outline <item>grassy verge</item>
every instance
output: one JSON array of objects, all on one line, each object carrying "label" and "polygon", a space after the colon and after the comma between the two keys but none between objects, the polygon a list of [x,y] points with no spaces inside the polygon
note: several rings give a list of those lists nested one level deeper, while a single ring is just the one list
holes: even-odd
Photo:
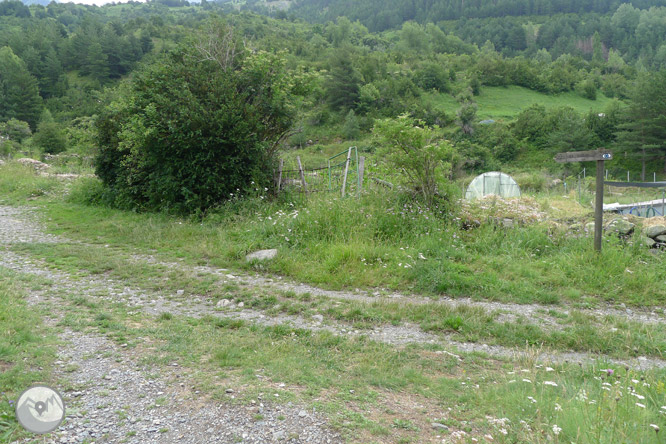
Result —
[{"label": "grassy verge", "polygon": [[[54,358],[53,339],[49,334],[48,329],[44,327],[39,316],[34,309],[29,308],[24,301],[25,293],[18,281],[19,277],[0,268],[0,392],[0,442],[12,442],[26,434],[15,419],[14,403],[22,391],[35,382],[49,382],[50,367]],[[22,285],[30,285],[29,281]]]},{"label": "grassy verge", "polygon": [[245,253],[264,248],[278,248],[280,256],[262,269],[299,280],[336,289],[378,287],[436,295],[441,294],[523,303],[535,302],[548,304],[571,303],[585,307],[604,302],[641,306],[660,306],[666,299],[666,287],[653,285],[666,279],[660,259],[638,245],[607,236],[602,254],[593,253],[590,238],[569,233],[551,233],[546,226],[528,226],[505,229],[486,222],[479,228],[464,231],[453,217],[440,218],[437,213],[396,196],[378,193],[355,199],[342,200],[326,196],[317,196],[304,203],[265,202],[259,198],[232,204],[201,222],[175,219],[164,215],[139,214],[53,201],[45,207],[49,228],[81,240],[153,252],[165,258],[181,258],[190,263],[207,263],[221,267],[252,268],[244,259]]},{"label": "grassy verge", "polygon": [[74,184],[37,176],[29,170],[11,165],[1,167],[0,192],[5,202],[44,204],[45,221],[51,230],[91,243],[107,244],[128,250],[154,253],[169,261],[178,258],[190,263],[247,269],[260,266],[244,262],[245,254],[258,249],[278,248],[278,258],[260,269],[329,288],[382,288],[433,295],[468,296],[473,298],[523,303],[570,304],[582,307],[593,306],[603,302],[652,307],[663,305],[666,300],[666,287],[653,284],[666,280],[666,272],[659,258],[638,244],[607,237],[602,254],[592,252],[590,238],[566,232],[551,232],[547,226],[522,226],[502,228],[485,221],[505,216],[501,209],[485,208],[478,216],[482,227],[463,230],[450,209],[420,207],[408,198],[394,193],[375,192],[356,199],[340,199],[330,196],[314,196],[306,201],[270,201],[264,196],[231,202],[201,221],[180,219],[158,214],[139,214],[67,202],[62,197],[71,185],[73,200],[85,199],[94,180],[85,179]]},{"label": "grassy verge", "polygon": [[417,324],[425,331],[446,336],[464,342],[483,342],[511,347],[521,347],[527,344],[558,349],[607,354],[619,358],[642,356],[663,357],[663,351],[666,347],[666,331],[661,324],[645,324],[610,316],[600,319],[574,310],[568,313],[544,309],[541,315],[550,321],[542,325],[537,321],[520,316],[511,321],[503,320],[501,311],[491,312],[479,307],[453,306],[433,302],[416,304],[376,300],[363,301],[341,300],[269,289],[245,288],[237,283],[229,283],[226,277],[182,267],[175,269],[163,264],[151,264],[135,258],[129,253],[105,246],[70,244],[22,244],[12,247],[17,251],[43,261],[46,265],[76,276],[89,275],[115,279],[121,285],[130,285],[145,291],[159,292],[169,299],[191,301],[204,297],[217,301],[224,298],[244,303],[246,307],[261,310],[270,315],[280,314],[299,315],[307,318],[319,313],[326,319],[343,323],[354,329],[370,329],[383,325]]},{"label": "grassy verge", "polygon": [[[518,362],[487,359],[480,355],[455,356],[441,351],[438,346],[410,346],[399,349],[360,338],[348,338],[283,326],[265,327],[243,322],[207,317],[196,319],[164,313],[156,318],[128,310],[122,305],[70,297],[69,311],[63,323],[73,329],[98,329],[116,341],[128,344],[128,349],[158,371],[175,361],[195,379],[194,388],[224,402],[293,402],[310,404],[327,413],[335,425],[353,442],[397,442],[406,443],[439,442],[444,439],[454,442],[535,442],[617,443],[622,442],[660,443],[653,425],[662,429],[666,424],[666,402],[665,371],[638,372],[601,363],[586,368],[571,364],[549,367],[540,365],[528,358]],[[233,394],[227,393],[229,386],[234,388]]]}]

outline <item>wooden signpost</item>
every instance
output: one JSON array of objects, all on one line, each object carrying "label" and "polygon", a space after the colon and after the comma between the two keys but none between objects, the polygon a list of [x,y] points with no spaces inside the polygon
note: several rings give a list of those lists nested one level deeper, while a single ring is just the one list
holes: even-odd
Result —
[{"label": "wooden signpost", "polygon": [[603,210],[604,167],[604,162],[612,159],[612,153],[604,149],[562,153],[557,154],[554,160],[559,163],[565,163],[591,161],[596,161],[596,183],[595,218],[595,224],[594,247],[596,251],[601,251],[602,240]]}]

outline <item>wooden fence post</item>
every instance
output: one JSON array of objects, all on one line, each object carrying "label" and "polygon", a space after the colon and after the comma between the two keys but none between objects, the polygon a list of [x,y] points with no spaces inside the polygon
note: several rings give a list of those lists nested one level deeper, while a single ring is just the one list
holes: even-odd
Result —
[{"label": "wooden fence post", "polygon": [[348,151],[348,153],[346,161],[345,170],[343,179],[342,190],[342,197],[344,197],[345,196],[346,186],[347,179],[349,166],[351,155],[352,147],[350,147]]},{"label": "wooden fence post", "polygon": [[300,156],[297,156],[297,161],[299,169],[302,185],[303,188],[306,193],[308,192],[307,188],[307,184],[305,180],[304,171],[301,163]]}]

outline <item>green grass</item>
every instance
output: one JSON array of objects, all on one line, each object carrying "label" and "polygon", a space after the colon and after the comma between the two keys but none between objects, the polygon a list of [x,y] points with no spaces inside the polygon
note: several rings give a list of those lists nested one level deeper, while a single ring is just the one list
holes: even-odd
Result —
[{"label": "green grass", "polygon": [[[314,196],[306,202],[252,200],[231,203],[201,221],[151,214],[137,214],[64,202],[60,182],[49,180],[50,191],[33,200],[49,229],[84,244],[22,244],[11,248],[76,276],[95,275],[114,278],[124,284],[167,294],[182,289],[185,297],[232,298],[269,315],[281,312],[310,316],[315,313],[360,330],[382,324],[416,323],[426,330],[458,339],[522,347],[535,354],[543,344],[556,349],[586,350],[624,357],[641,354],[659,357],[666,345],[666,335],[659,326],[643,325],[614,318],[596,319],[575,311],[565,314],[559,304],[586,307],[607,301],[652,307],[664,304],[666,291],[653,283],[665,281],[662,260],[639,247],[608,236],[602,255],[591,252],[591,239],[549,233],[545,227],[532,226],[504,229],[485,222],[480,228],[463,231],[454,217],[441,217],[396,195],[373,194],[357,200]],[[155,370],[177,361],[200,390],[223,402],[248,402],[262,395],[275,401],[316,405],[353,442],[421,442],[439,435],[452,441],[456,432],[464,431],[467,442],[491,434],[495,442],[660,443],[651,425],[666,428],[666,371],[633,372],[617,366],[564,364],[549,369],[530,360],[496,360],[480,355],[450,356],[437,345],[394,347],[359,337],[346,337],[277,325],[268,327],[210,316],[196,319],[167,312],[157,317],[134,311],[121,302],[71,295],[56,288],[51,293],[64,299],[61,327],[98,331],[121,344]],[[433,304],[360,303],[292,293],[248,291],[233,285],[224,286],[205,273],[191,273],[133,259],[135,253],[152,254],[163,260],[274,272],[333,288],[382,288],[421,292],[435,299],[442,294],[496,300],[550,304],[561,331],[534,327],[521,318],[501,323],[495,314],[467,308],[451,309]],[[10,179],[0,180],[0,192],[11,202],[26,202],[41,179],[18,170],[18,189]],[[280,258],[269,264],[246,264],[244,254],[255,249],[278,247]],[[39,321],[21,303],[8,306],[11,329],[25,318],[30,326]],[[12,295],[35,284],[10,274],[8,280],[0,280]],[[450,431],[433,430],[431,421],[449,425]],[[224,391],[231,385],[239,388],[233,401]],[[23,349],[12,352],[10,359],[20,362]],[[612,367],[613,377],[600,370]]]},{"label": "green grass", "polygon": [[15,203],[24,203],[28,200],[32,200],[39,197],[53,195],[65,186],[52,178],[38,176],[32,167],[25,166],[15,163],[9,163],[0,167],[0,201]]},{"label": "green grass", "polygon": [[[0,392],[0,442],[12,442],[26,434],[15,419],[13,404],[21,392],[37,381],[48,382],[52,363],[54,359],[54,340],[47,328],[42,324],[40,316],[35,309],[28,307],[24,299],[26,292],[21,288],[20,277],[0,267]],[[29,281],[22,284],[29,287],[34,284]]]},{"label": "green grass", "polygon": [[657,306],[666,301],[666,289],[652,284],[666,278],[660,259],[641,247],[607,236],[601,256],[592,251],[590,238],[572,236],[568,233],[550,233],[545,227],[531,226],[502,229],[490,224],[468,231],[461,230],[455,221],[440,218],[435,214],[395,195],[372,194],[361,198],[340,200],[329,196],[313,196],[307,202],[295,204],[252,200],[212,215],[203,222],[174,219],[164,215],[138,214],[96,207],[54,203],[45,207],[51,229],[85,241],[154,252],[165,258],[181,258],[191,263],[207,263],[222,267],[253,268],[244,259],[245,254],[258,249],[277,248],[280,253],[277,259],[260,267],[264,270],[334,289],[381,287],[405,291],[416,291],[432,295],[469,296],[474,298],[523,303],[571,303],[586,306],[601,302],[622,303],[638,306]]},{"label": "green grass", "polygon": [[[196,300],[202,296],[217,300],[225,298],[244,303],[246,307],[265,311],[268,315],[282,313],[307,317],[320,313],[327,319],[346,323],[348,328],[365,329],[386,325],[414,324],[429,332],[447,335],[455,340],[487,343],[512,347],[519,347],[528,344],[560,349],[606,354],[621,358],[643,355],[661,357],[666,346],[666,331],[659,325],[628,322],[612,317],[600,319],[574,311],[569,315],[559,315],[560,329],[554,331],[530,323],[520,318],[513,322],[499,321],[497,312],[487,312],[484,308],[456,307],[438,303],[410,304],[378,300],[373,302],[341,300],[272,290],[244,289],[240,286],[223,283],[224,277],[216,277],[211,274],[180,268],[176,270],[159,264],[149,264],[132,258],[131,254],[102,246],[71,244],[20,244],[13,249],[45,261],[47,265],[67,272],[75,276],[93,275],[116,279],[119,285],[131,285],[145,291],[155,291],[180,301],[189,299]],[[163,313],[160,317],[167,321],[174,316],[170,313]],[[88,305],[90,300],[77,301],[76,305]],[[100,321],[109,321],[101,315]]]},{"label": "green grass", "polygon": [[[362,338],[348,338],[282,326],[266,327],[208,317],[195,319],[179,316],[154,318],[136,312],[129,314],[126,307],[106,302],[94,308],[84,305],[70,306],[67,326],[77,328],[97,328],[117,341],[121,336],[135,355],[141,353],[143,363],[155,369],[175,361],[194,378],[195,389],[204,391],[220,401],[248,403],[262,396],[276,402],[294,402],[316,405],[353,443],[387,439],[393,443],[405,438],[418,443],[438,435],[453,437],[453,432],[466,431],[468,440],[490,434],[496,442],[554,442],[601,443],[627,442],[659,443],[659,437],[651,426],[666,427],[666,391],[664,370],[641,372],[603,363],[582,367],[574,363],[547,367],[527,358],[517,362],[497,361],[478,355],[467,355],[460,358],[441,353],[437,346],[409,346],[399,349]],[[450,427],[448,433],[433,429],[430,422],[439,422]],[[230,385],[235,387],[233,401],[225,391]],[[140,348],[147,338],[152,346],[148,349]],[[99,310],[104,312],[105,325],[100,322]],[[539,349],[527,349],[534,354]]]},{"label": "green grass", "polygon": [[[569,92],[556,95],[544,94],[517,86],[510,86],[506,87],[483,87],[479,96],[474,97],[478,107],[477,115],[480,119],[509,120],[513,118],[523,110],[534,104],[539,104],[549,108],[570,106],[580,113],[586,113],[591,110],[602,110],[613,100],[599,93],[597,100],[590,100],[582,97],[574,92]],[[430,93],[424,95],[424,100],[453,115],[460,106],[453,96],[446,94],[436,94]]]},{"label": "green grass", "polygon": [[[472,216],[485,223],[478,229],[461,230],[453,212],[446,208],[435,211],[421,207],[405,195],[375,191],[358,199],[340,199],[330,195],[316,195],[295,201],[254,198],[232,202],[212,213],[204,221],[179,219],[159,214],[140,214],[66,202],[61,197],[67,186],[54,179],[40,177],[23,168],[5,166],[0,177],[0,193],[6,201],[42,203],[49,228],[74,239],[136,252],[149,252],[167,260],[182,259],[189,263],[269,271],[333,289],[379,287],[409,292],[414,291],[430,295],[468,296],[473,298],[523,303],[572,304],[585,307],[605,302],[652,307],[666,303],[666,287],[653,285],[666,279],[666,272],[659,257],[651,254],[639,244],[607,236],[601,255],[592,252],[590,238],[573,236],[567,232],[554,232],[543,226],[521,226],[510,229],[499,228],[485,220],[504,216],[502,207],[471,208]],[[246,253],[263,248],[278,248],[278,258],[266,265],[246,264]],[[85,196],[92,180],[86,179],[73,184],[72,196]],[[102,259],[90,263],[118,268]]]}]

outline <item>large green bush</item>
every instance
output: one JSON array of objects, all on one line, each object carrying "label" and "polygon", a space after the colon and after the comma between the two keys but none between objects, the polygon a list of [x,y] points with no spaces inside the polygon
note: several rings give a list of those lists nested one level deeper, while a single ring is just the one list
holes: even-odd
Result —
[{"label": "large green bush", "polygon": [[216,26],[200,39],[169,53],[140,72],[126,85],[96,122],[100,152],[96,164],[97,174],[111,191],[115,205],[143,210],[163,210],[181,213],[200,213],[247,189],[251,184],[269,186],[277,144],[288,131],[294,113],[292,90],[304,90],[297,75],[287,75],[282,58],[274,54],[246,51],[235,41],[231,28]]}]

